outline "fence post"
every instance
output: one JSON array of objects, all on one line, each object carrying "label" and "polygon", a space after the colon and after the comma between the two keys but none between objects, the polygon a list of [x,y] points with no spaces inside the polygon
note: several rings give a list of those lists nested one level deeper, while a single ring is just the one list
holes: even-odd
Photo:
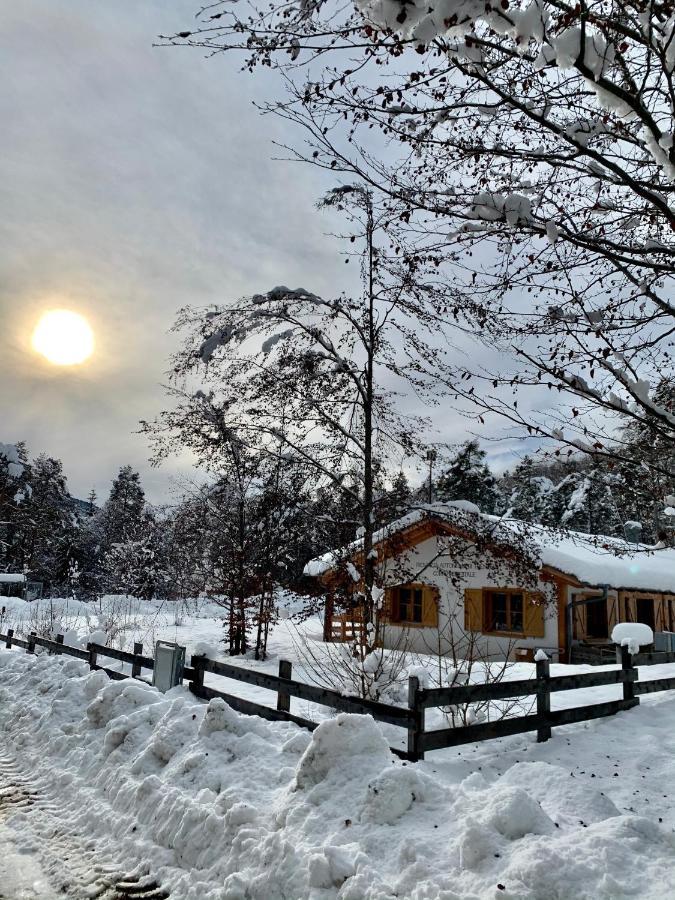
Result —
[{"label": "fence post", "polygon": [[[64,636],[61,634],[57,634],[56,637],[56,644],[61,645],[63,645],[64,641]],[[54,652],[58,655],[62,652],[58,647]]]},{"label": "fence post", "polygon": [[204,685],[204,669],[199,666],[199,663],[205,656],[191,655],[190,666],[193,671],[192,680],[188,683],[189,690],[197,696],[201,696],[201,689]]},{"label": "fence post", "polygon": [[35,632],[31,632],[28,637],[27,653],[31,654],[35,654],[35,642],[36,634]]},{"label": "fence post", "polygon": [[12,639],[14,632],[12,628],[8,628],[7,632],[6,641],[6,649],[11,649],[12,643]]},{"label": "fence post", "polygon": [[536,687],[537,709],[537,716],[546,719],[545,723],[540,725],[537,730],[537,742],[545,742],[551,738],[551,726],[548,721],[548,717],[551,711],[551,703],[549,686],[550,674],[550,661],[547,657],[546,659],[540,659],[536,661],[536,675],[537,683]]},{"label": "fence post", "polygon": [[[290,705],[291,699],[290,694],[286,693],[280,686],[278,691],[277,702],[277,710],[286,712],[290,712]],[[292,663],[284,660],[279,660],[278,677],[289,680],[292,678]]]},{"label": "fence post", "polygon": [[412,761],[418,761],[424,758],[424,752],[421,748],[422,741],[421,741],[424,730],[424,709],[420,707],[419,689],[419,679],[412,675],[408,680],[408,707],[412,714],[413,722],[408,725],[408,758]]},{"label": "fence post", "polygon": [[[136,678],[140,677],[141,673],[141,665],[139,661],[134,660],[132,664],[131,675],[132,677]],[[143,651],[143,642],[134,642],[134,647],[133,651],[134,655],[138,656],[142,655]]]},{"label": "fence post", "polygon": [[633,703],[639,703],[639,698],[635,698],[634,682],[636,679],[637,671],[633,665],[633,660],[627,645],[622,645],[616,647],[617,660],[625,674],[623,684],[623,697],[624,701],[633,701]]},{"label": "fence post", "polygon": [[92,670],[97,667],[97,652],[94,647],[94,644],[91,643],[87,643],[86,648],[89,654],[89,665]]}]

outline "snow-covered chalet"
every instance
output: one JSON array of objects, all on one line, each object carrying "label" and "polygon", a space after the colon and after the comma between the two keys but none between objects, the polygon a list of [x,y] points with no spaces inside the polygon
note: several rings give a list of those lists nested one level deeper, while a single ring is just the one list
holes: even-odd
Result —
[{"label": "snow-covered chalet", "polygon": [[[632,544],[619,539],[559,531],[514,520],[481,514],[473,504],[462,501],[418,507],[373,535],[381,645],[424,653],[463,653],[468,643],[475,652],[489,658],[530,658],[539,647],[561,661],[598,661],[614,653],[609,637],[616,622],[645,622],[656,632],[656,649],[675,649],[675,589],[675,549]],[[349,640],[359,628],[359,601],[362,591],[363,541],[310,561],[304,574],[320,580],[326,593],[324,640]]]}]

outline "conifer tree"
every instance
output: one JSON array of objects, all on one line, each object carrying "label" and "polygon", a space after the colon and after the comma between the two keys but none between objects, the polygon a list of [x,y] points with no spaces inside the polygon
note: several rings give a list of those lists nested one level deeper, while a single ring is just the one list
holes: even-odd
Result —
[{"label": "conifer tree", "polygon": [[122,467],[113,482],[109,497],[104,506],[101,515],[101,525],[103,533],[103,538],[107,547],[137,538],[142,532],[144,523],[145,496],[140,480],[140,475],[131,468],[130,464]]},{"label": "conifer tree", "polygon": [[21,442],[16,444],[0,444],[0,572],[23,572],[27,561],[28,543],[28,521],[27,502],[29,495],[30,468],[25,445]]},{"label": "conifer tree", "polygon": [[439,478],[436,485],[436,496],[441,501],[466,500],[476,504],[483,513],[494,513],[498,502],[499,495],[496,480],[486,463],[486,453],[479,447],[478,440],[469,440],[460,446],[449,466]]},{"label": "conifer tree", "polygon": [[33,461],[30,471],[30,494],[26,504],[29,518],[29,537],[28,556],[25,564],[33,577],[52,589],[67,584],[69,569],[76,541],[76,519],[61,461],[42,454]]},{"label": "conifer tree", "polygon": [[513,518],[532,523],[541,523],[548,493],[554,488],[551,480],[545,476],[537,474],[533,461],[530,456],[525,456],[515,468],[509,479],[512,485],[509,501],[509,514]]},{"label": "conifer tree", "polygon": [[389,489],[383,492],[376,506],[379,524],[387,524],[405,514],[412,500],[412,489],[404,472],[400,471],[395,476]]}]

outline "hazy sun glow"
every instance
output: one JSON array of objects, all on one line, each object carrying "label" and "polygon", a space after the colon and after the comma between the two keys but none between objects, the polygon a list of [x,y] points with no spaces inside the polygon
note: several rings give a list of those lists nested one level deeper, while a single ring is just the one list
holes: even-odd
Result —
[{"label": "hazy sun glow", "polygon": [[90,357],[94,349],[94,337],[93,332],[86,319],[78,313],[63,309],[55,309],[44,313],[37,324],[32,336],[32,345],[34,350],[42,355],[50,362],[56,365],[68,366],[82,363]]}]

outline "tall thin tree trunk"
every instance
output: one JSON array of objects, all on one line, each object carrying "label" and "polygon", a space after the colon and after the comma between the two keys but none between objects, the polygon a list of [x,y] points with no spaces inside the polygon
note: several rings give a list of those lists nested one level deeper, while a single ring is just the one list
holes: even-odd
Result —
[{"label": "tall thin tree trunk", "polygon": [[364,655],[372,652],[377,638],[376,627],[370,628],[376,622],[376,612],[373,600],[373,589],[375,578],[375,562],[372,555],[374,526],[373,443],[374,362],[375,347],[374,296],[374,287],[373,212],[370,199],[366,194],[367,214],[368,279],[368,330],[364,407],[364,496],[363,500],[364,556],[364,607],[362,621],[362,651]]}]

